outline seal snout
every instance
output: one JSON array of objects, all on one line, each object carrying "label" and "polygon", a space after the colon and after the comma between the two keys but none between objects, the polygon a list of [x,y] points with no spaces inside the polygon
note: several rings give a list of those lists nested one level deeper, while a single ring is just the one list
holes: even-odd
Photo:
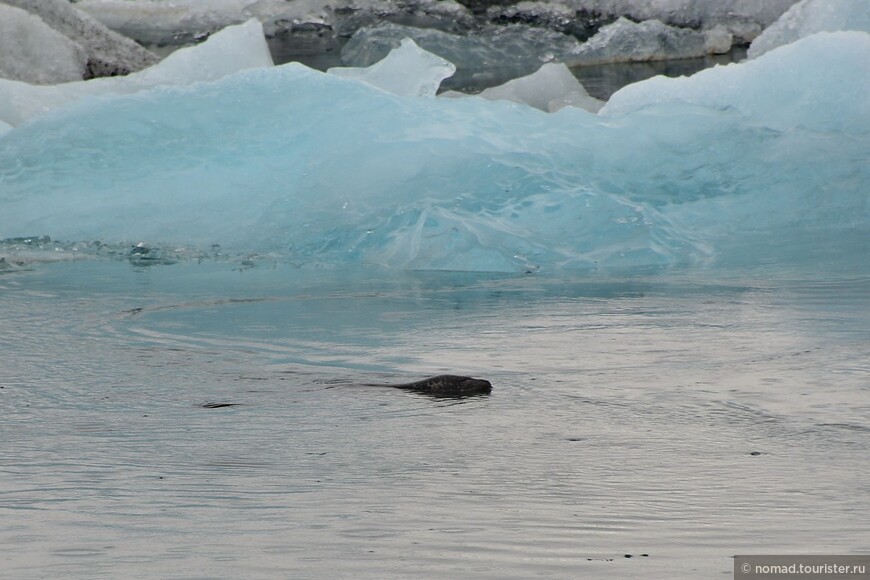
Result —
[{"label": "seal snout", "polygon": [[472,394],[480,393],[481,394],[489,394],[492,390],[492,385],[488,380],[482,379],[473,379],[473,378],[465,381],[462,387],[463,391]]}]

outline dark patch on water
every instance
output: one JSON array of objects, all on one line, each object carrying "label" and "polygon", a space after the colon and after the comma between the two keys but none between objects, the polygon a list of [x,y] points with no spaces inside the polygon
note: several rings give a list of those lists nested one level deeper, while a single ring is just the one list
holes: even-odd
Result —
[{"label": "dark patch on water", "polygon": [[817,426],[822,427],[830,427],[834,428],[867,433],[870,433],[870,428],[860,425],[851,424],[847,423],[818,423]]},{"label": "dark patch on water", "polygon": [[590,95],[601,100],[607,100],[618,90],[627,85],[660,75],[671,77],[688,76],[710,67],[745,60],[747,50],[740,48],[735,48],[725,55],[713,55],[697,58],[621,63],[613,63],[598,65],[573,67],[572,71]]}]

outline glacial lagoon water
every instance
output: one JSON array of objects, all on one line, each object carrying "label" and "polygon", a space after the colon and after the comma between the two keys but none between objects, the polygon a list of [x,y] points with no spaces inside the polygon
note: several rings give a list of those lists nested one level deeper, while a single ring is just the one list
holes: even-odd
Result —
[{"label": "glacial lagoon water", "polygon": [[[0,276],[2,371],[0,378],[0,542],[4,575],[19,578],[276,578],[530,578],[709,578],[730,576],[732,555],[742,553],[865,553],[870,495],[870,380],[870,272],[864,270],[800,272],[771,268],[741,271],[673,271],[647,275],[562,277],[416,273],[387,276],[301,271],[279,264],[248,266],[214,261],[147,266],[89,258],[8,270]],[[495,384],[492,395],[451,400],[354,383],[402,381],[445,372],[487,377]],[[234,403],[232,407],[204,408],[207,403]]]}]

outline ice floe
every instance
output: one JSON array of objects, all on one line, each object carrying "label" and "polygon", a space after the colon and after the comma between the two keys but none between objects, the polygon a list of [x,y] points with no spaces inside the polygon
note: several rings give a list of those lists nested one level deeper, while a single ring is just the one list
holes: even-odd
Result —
[{"label": "ice floe", "polygon": [[[120,75],[139,70],[157,62],[159,58],[133,41],[109,29],[93,18],[77,9],[75,5],[65,0],[3,0],[3,4],[23,9],[38,17],[47,25],[81,47],[87,55],[85,78]],[[4,37],[0,37],[0,50],[7,51],[11,47],[2,47]],[[30,43],[42,42],[31,37]]]},{"label": "ice floe", "polygon": [[384,58],[368,67],[361,68],[347,67],[330,68],[328,73],[361,81],[398,95],[428,97],[434,97],[444,79],[449,77],[457,70],[453,64],[429,52],[422,50],[410,38],[402,39],[400,46],[392,51]]},{"label": "ice floe", "polygon": [[81,46],[50,27],[40,18],[24,10],[0,3],[0,78],[4,78],[39,84],[52,84],[83,79],[87,69],[88,55]]},{"label": "ice floe", "polygon": [[[476,96],[490,100],[503,100],[522,103],[547,112],[555,112],[567,106],[581,108],[594,113],[598,112],[605,102],[591,97],[564,63],[547,63],[533,74],[515,79],[498,86],[485,89]],[[464,98],[469,96],[455,91],[447,91],[440,96],[450,98]]]},{"label": "ice floe", "polygon": [[344,268],[376,265],[403,269],[523,272],[702,264],[721,259],[742,264],[806,238],[849,248],[870,231],[866,200],[870,130],[869,93],[870,35],[859,31],[815,34],[744,63],[711,69],[687,79],[645,81],[617,94],[598,116],[569,106],[549,115],[529,107],[477,98],[455,99],[408,97],[295,64],[244,70],[211,81],[84,99],[0,135],[0,239],[46,234],[54,240],[144,243],[150,248],[224,248],[241,253],[264,252],[302,267]]},{"label": "ice floe", "polygon": [[11,126],[16,126],[34,117],[71,104],[85,97],[95,97],[113,94],[133,93],[163,85],[187,84],[218,79],[230,73],[249,68],[269,66],[273,64],[264,39],[260,23],[253,19],[245,24],[229,27],[211,37],[208,41],[200,45],[178,50],[158,64],[136,73],[121,77],[102,78],[54,85],[36,85],[0,78],[0,120]]},{"label": "ice floe", "polygon": [[859,30],[870,33],[870,3],[865,0],[804,0],[793,6],[757,38],[753,42],[748,51],[748,57],[754,58],[779,46],[790,43],[816,32],[830,32],[844,30]]}]

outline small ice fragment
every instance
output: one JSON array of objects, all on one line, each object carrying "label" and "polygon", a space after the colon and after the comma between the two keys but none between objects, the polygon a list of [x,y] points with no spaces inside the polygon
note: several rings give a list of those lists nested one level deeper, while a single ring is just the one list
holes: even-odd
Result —
[{"label": "small ice fragment", "polygon": [[791,43],[799,39],[818,32],[830,32],[846,30],[854,30],[870,32],[870,4],[865,0],[803,0],[793,6],[759,36],[754,40],[748,51],[749,58],[755,58],[779,46]]},{"label": "small ice fragment", "polygon": [[[523,103],[546,112],[554,112],[566,106],[577,107],[595,113],[603,106],[604,102],[589,96],[585,89],[564,63],[546,63],[533,74],[515,79],[498,86],[486,89],[477,95],[488,100],[505,100],[519,103]],[[461,93],[452,92],[444,95],[449,98],[464,97]]]},{"label": "small ice fragment", "polygon": [[568,61],[570,65],[591,65],[620,62],[650,61],[698,57],[704,56],[707,52],[705,34],[696,31],[666,25],[657,19],[636,23],[622,17],[615,22],[601,28],[597,34],[586,42]]},{"label": "small ice fragment", "polygon": [[438,56],[422,49],[411,39],[406,38],[401,41],[400,47],[392,50],[386,58],[368,67],[332,67],[326,72],[341,77],[355,79],[392,93],[404,96],[434,97],[442,81],[452,75],[457,70],[453,64]]}]

